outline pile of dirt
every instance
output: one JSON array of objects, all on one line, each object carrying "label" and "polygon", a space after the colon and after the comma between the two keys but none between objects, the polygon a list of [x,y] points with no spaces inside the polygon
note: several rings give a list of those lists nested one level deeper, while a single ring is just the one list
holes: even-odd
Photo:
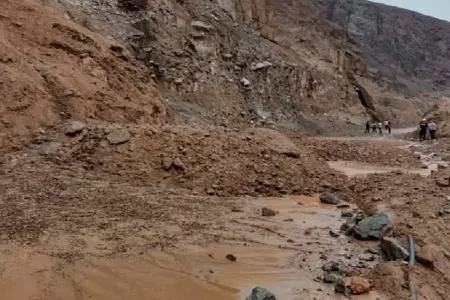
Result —
[{"label": "pile of dirt", "polygon": [[352,161],[385,166],[410,167],[420,167],[421,165],[420,160],[410,152],[399,148],[394,145],[390,145],[388,141],[375,142],[365,141],[342,141],[318,139],[307,139],[305,144],[310,150],[315,152],[321,159],[328,161]]},{"label": "pile of dirt", "polygon": [[[276,131],[262,128],[255,128],[239,131],[221,127],[199,127],[168,125],[140,126],[130,125],[119,128],[115,125],[106,123],[86,124],[84,129],[78,128],[79,132],[73,133],[70,129],[73,123],[69,123],[64,131],[58,131],[53,135],[35,136],[32,146],[57,164],[80,166],[91,172],[100,173],[129,178],[141,182],[162,182],[191,190],[197,193],[222,196],[236,196],[240,195],[267,196],[286,194],[310,194],[324,191],[329,188],[339,190],[345,182],[345,177],[328,168],[322,159],[311,149],[294,144],[288,137]],[[110,138],[116,134],[124,131],[128,133],[118,146]],[[69,130],[69,135],[63,133]]]},{"label": "pile of dirt", "polygon": [[98,35],[75,23],[70,21],[59,12],[49,7],[44,6],[35,1],[22,1],[4,0],[2,4],[2,10],[0,16],[0,92],[1,96],[0,115],[0,149],[6,150],[23,140],[24,136],[40,128],[44,130],[57,124],[64,119],[84,117],[121,122],[142,122],[149,123],[160,122],[166,119],[166,109],[159,100],[159,96],[147,72],[133,58],[125,48]]}]

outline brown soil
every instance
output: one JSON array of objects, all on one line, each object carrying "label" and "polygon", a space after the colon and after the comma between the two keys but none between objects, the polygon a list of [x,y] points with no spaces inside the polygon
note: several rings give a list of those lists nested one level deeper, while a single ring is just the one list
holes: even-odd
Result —
[{"label": "brown soil", "polygon": [[[444,300],[450,292],[449,263],[450,173],[443,165],[429,176],[409,174],[404,169],[412,170],[424,163],[413,151],[434,152],[443,158],[448,154],[446,144],[426,144],[401,149],[391,142],[321,140],[296,133],[284,133],[263,127],[201,126],[175,124],[169,109],[161,101],[150,75],[124,48],[72,22],[55,10],[30,0],[20,1],[4,0],[0,16],[0,90],[1,94],[0,121],[0,299],[179,299],[195,293],[197,299],[244,299],[255,285],[265,286],[283,299],[342,299],[346,296],[335,293],[332,285],[323,283],[323,265],[334,262],[341,264],[340,275],[348,282],[354,275],[373,280],[374,290],[355,299],[409,299],[408,283],[413,282],[422,298]],[[417,246],[418,261],[413,267],[401,262],[386,262],[383,255],[367,256],[367,251],[377,246],[378,242],[359,242],[339,232],[342,210],[358,210],[356,206],[368,213],[387,210],[394,224],[385,233],[395,237],[406,246],[408,234],[413,236]],[[393,167],[396,171],[351,178],[329,167],[328,163],[339,160]],[[321,204],[316,194],[325,191],[336,193],[346,203],[339,207]],[[264,207],[275,211],[269,216],[261,215]],[[225,258],[229,253],[237,256],[234,262]]]}]

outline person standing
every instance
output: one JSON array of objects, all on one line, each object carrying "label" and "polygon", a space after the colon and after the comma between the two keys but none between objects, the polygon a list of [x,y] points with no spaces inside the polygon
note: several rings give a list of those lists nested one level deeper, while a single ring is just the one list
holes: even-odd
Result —
[{"label": "person standing", "polygon": [[378,125],[378,129],[381,136],[382,134],[383,125],[382,122],[379,122]]},{"label": "person standing", "polygon": [[373,134],[376,133],[377,125],[376,121],[375,123],[374,121],[372,124],[372,132]]},{"label": "person standing", "polygon": [[366,128],[365,133],[368,134],[370,133],[370,121],[367,121],[366,124]]},{"label": "person standing", "polygon": [[388,127],[387,125],[388,129],[387,127],[388,131],[389,136],[391,133],[392,125],[390,121],[388,121]]},{"label": "person standing", "polygon": [[436,138],[436,133],[437,127],[436,123],[432,120],[430,120],[427,125],[428,127],[428,129],[430,133],[431,140],[433,140],[433,142]]},{"label": "person standing", "polygon": [[388,128],[389,122],[387,119],[384,123],[384,127],[386,132],[388,132]]},{"label": "person standing", "polygon": [[420,141],[422,141],[426,140],[426,134],[428,126],[428,125],[425,118],[419,123],[419,129]]}]

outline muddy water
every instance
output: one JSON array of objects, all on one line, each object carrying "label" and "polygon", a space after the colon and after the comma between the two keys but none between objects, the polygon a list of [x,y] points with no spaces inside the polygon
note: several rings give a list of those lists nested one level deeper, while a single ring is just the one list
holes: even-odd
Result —
[{"label": "muddy water", "polygon": [[350,177],[358,176],[362,176],[375,173],[386,173],[396,171],[401,171],[405,173],[418,174],[422,176],[429,176],[433,169],[431,168],[424,169],[416,168],[400,168],[396,167],[380,166],[363,163],[352,161],[329,161],[328,164],[331,168],[337,171],[341,172]]},{"label": "muddy water", "polygon": [[[241,217],[234,221],[230,220],[228,230],[250,242],[241,242],[229,243],[206,248],[191,245],[178,252],[155,252],[118,258],[89,257],[71,264],[53,257],[41,254],[32,249],[25,249],[11,246],[0,248],[0,299],[29,300],[34,299],[101,300],[174,299],[218,299],[245,299],[256,285],[266,287],[283,300],[312,299],[347,299],[334,293],[332,286],[317,281],[316,277],[324,274],[320,266],[329,261],[340,261],[345,265],[351,267],[359,263],[359,259],[372,244],[349,242],[347,237],[332,238],[328,231],[338,229],[343,221],[340,216],[341,211],[335,207],[321,204],[316,197],[287,197],[281,198],[247,199],[242,201],[247,202]],[[261,207],[268,207],[279,212],[276,216],[269,218],[260,216]],[[373,292],[352,299],[368,300],[385,299],[378,294]],[[237,261],[233,262],[224,258],[228,253],[237,256]],[[376,262],[365,262],[365,268],[372,268]]]}]

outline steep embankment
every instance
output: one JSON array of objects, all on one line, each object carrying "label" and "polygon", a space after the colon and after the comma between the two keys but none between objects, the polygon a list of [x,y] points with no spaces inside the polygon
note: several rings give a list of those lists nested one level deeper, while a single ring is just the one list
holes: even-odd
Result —
[{"label": "steep embankment", "polygon": [[325,18],[342,26],[351,40],[355,41],[361,49],[370,68],[374,68],[373,72],[381,72],[382,76],[387,76],[396,83],[398,88],[408,91],[416,92],[431,91],[437,86],[440,90],[450,90],[450,23],[420,14],[412,11],[362,0],[355,1],[345,0],[314,0],[322,10]]},{"label": "steep embankment", "polygon": [[68,20],[56,10],[40,5],[34,1],[20,1],[4,0],[0,14],[0,147],[5,151],[28,134],[38,129],[45,130],[63,120],[71,118],[90,118],[126,122],[158,122],[166,118],[166,113],[151,79],[145,71],[122,46],[115,44],[77,24]]}]

